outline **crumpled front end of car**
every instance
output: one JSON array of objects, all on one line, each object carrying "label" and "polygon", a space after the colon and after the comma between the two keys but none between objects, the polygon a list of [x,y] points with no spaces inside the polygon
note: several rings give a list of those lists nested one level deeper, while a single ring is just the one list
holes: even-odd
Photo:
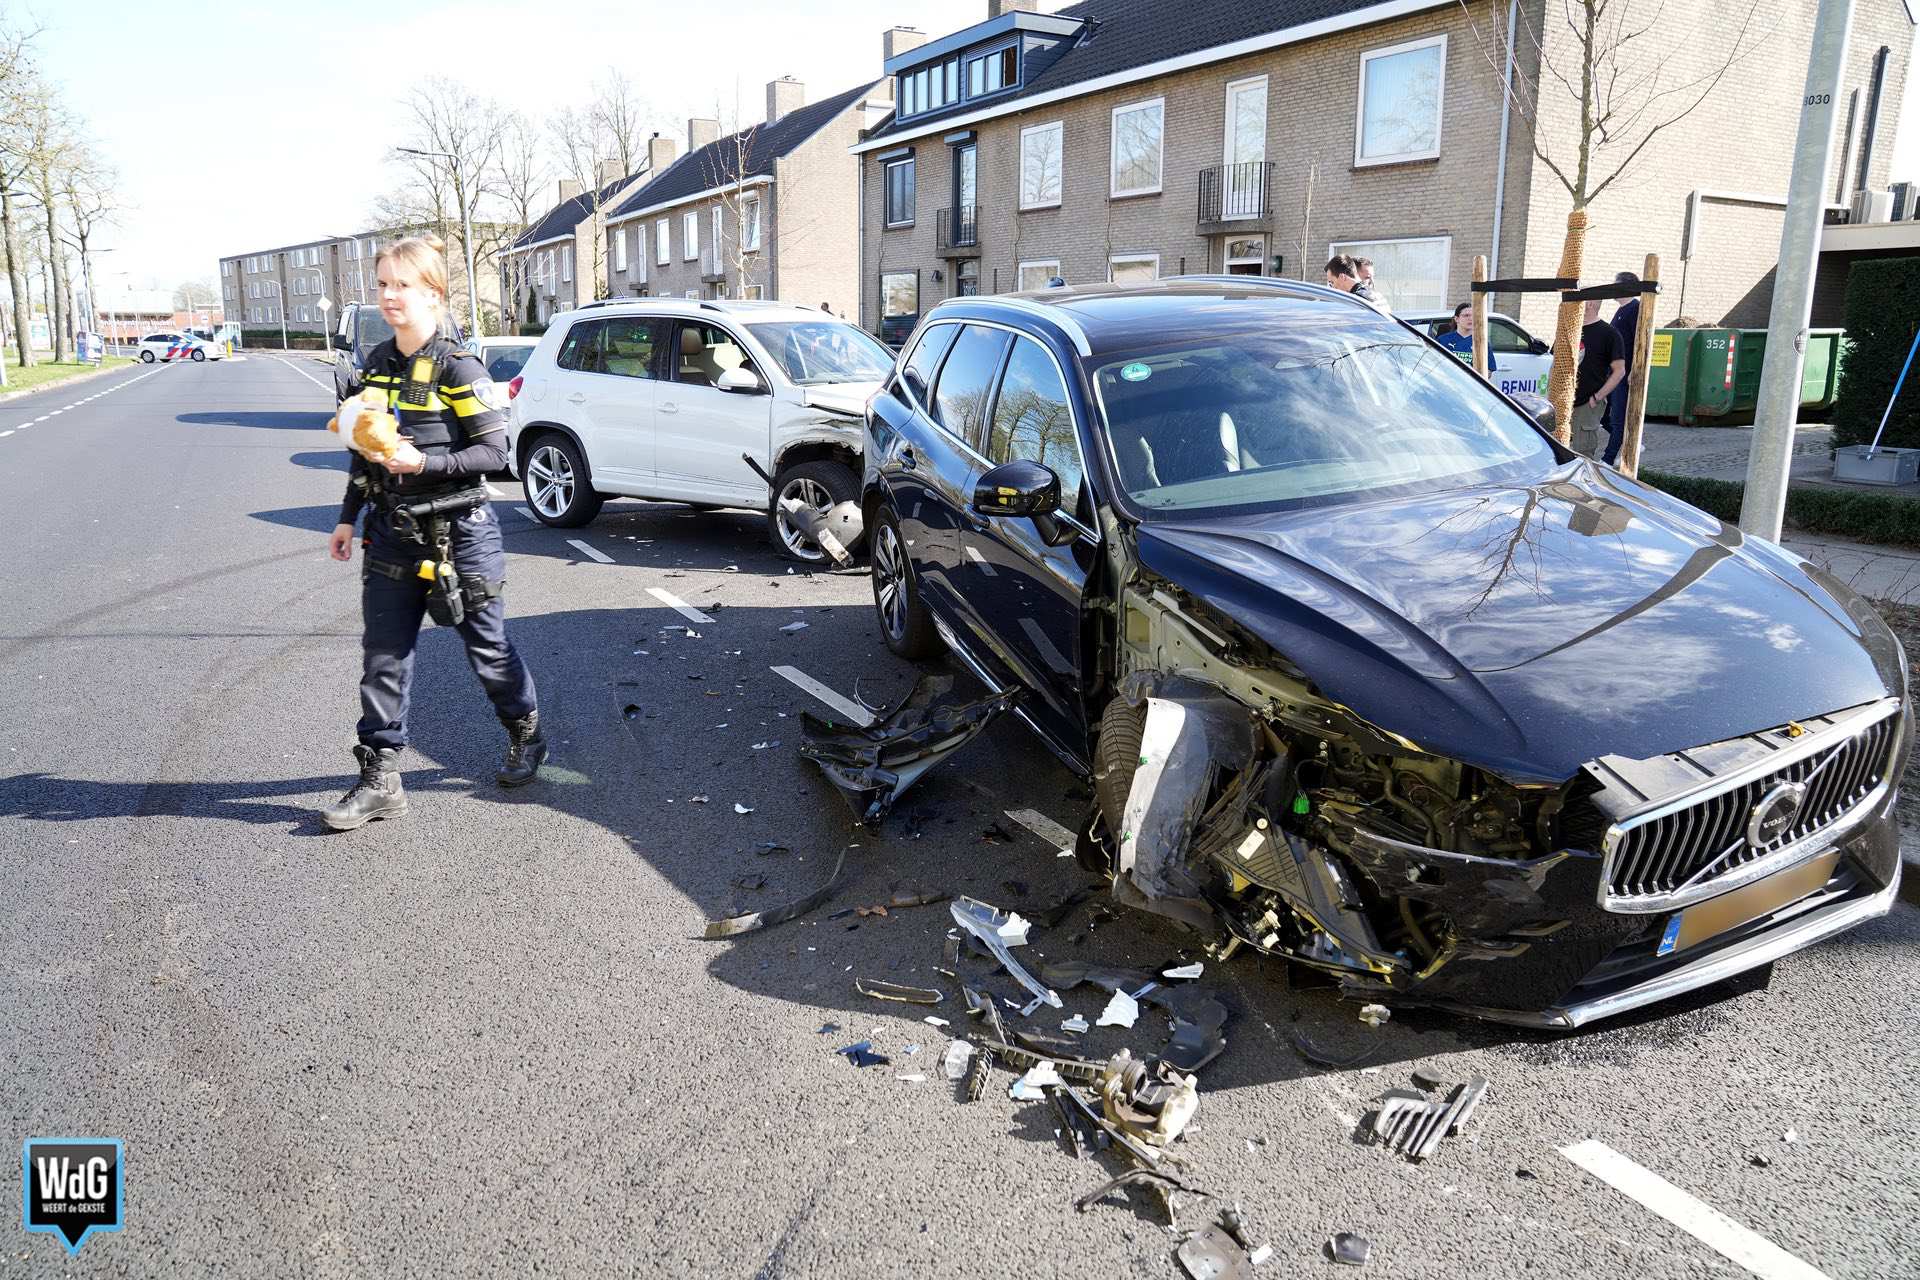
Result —
[{"label": "crumpled front end of car", "polygon": [[1081,859],[1112,877],[1116,897],[1210,935],[1218,956],[1246,948],[1329,973],[1352,995],[1436,1005],[1491,1019],[1541,1026],[1574,1027],[1710,983],[1803,947],[1889,909],[1901,870],[1893,796],[1913,738],[1903,695],[1641,761],[1600,757],[1561,782],[1516,779],[1433,753],[1324,696],[1305,673],[1221,611],[1121,554],[1109,564],[1115,589],[1089,603],[1091,636],[1111,692],[1096,738],[1095,801],[1082,837]]}]

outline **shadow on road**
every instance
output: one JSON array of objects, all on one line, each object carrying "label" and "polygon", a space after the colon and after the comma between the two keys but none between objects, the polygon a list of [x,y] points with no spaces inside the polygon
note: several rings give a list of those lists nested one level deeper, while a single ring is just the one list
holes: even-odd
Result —
[{"label": "shadow on road", "polygon": [[198,412],[177,415],[175,420],[183,424],[311,431],[317,428],[323,429],[331,414],[318,410],[296,411],[246,411],[229,410],[216,412]]}]

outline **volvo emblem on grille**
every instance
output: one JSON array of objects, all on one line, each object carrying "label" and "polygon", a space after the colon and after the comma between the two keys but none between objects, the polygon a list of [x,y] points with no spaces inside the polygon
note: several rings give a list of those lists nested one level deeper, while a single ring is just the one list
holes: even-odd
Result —
[{"label": "volvo emblem on grille", "polygon": [[1777,840],[1793,826],[1799,815],[1807,788],[1802,783],[1781,783],[1766,793],[1753,809],[1746,830],[1746,839],[1749,846],[1757,852]]}]

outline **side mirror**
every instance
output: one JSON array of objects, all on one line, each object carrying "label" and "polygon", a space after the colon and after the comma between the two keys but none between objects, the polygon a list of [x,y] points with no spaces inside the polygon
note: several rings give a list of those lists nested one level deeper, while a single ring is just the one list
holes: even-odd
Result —
[{"label": "side mirror", "polygon": [[1058,476],[1045,465],[1030,460],[1016,459],[993,468],[980,477],[976,484],[971,505],[975,512],[984,516],[1024,517],[1031,519],[1043,542],[1049,546],[1060,546],[1072,541],[1076,535],[1072,529],[1055,517],[1061,505]]},{"label": "side mirror", "polygon": [[1530,340],[1528,351],[1532,355],[1537,356],[1549,354],[1550,349],[1549,345],[1544,339],[1534,338]]},{"label": "side mirror", "polygon": [[347,350],[350,345],[348,338],[344,335],[337,333],[330,333],[328,337],[328,346],[335,350]]},{"label": "side mirror", "polygon": [[721,373],[715,385],[719,390],[741,394],[759,394],[765,390],[765,386],[757,372],[745,366],[738,366]]}]

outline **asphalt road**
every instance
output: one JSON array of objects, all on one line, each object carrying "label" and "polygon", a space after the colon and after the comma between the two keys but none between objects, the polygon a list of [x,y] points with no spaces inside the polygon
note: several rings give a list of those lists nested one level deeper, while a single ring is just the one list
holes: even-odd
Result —
[{"label": "asphalt road", "polygon": [[[0,1250],[0,1275],[307,1275],[1176,1276],[1172,1237],[1149,1201],[1071,1205],[1114,1171],[1061,1148],[1045,1105],[1010,1102],[1003,1072],[985,1101],[963,1105],[939,1073],[946,1031],[851,990],[859,975],[946,987],[937,1015],[965,1023],[940,961],[944,905],[832,920],[912,883],[1009,904],[1043,904],[1080,882],[1074,864],[1005,813],[1032,809],[1070,827],[1082,809],[1071,777],[1009,721],[924,779],[879,834],[856,831],[840,798],[796,752],[800,712],[820,704],[769,669],[784,664],[875,704],[902,695],[916,674],[879,644],[863,575],[790,573],[768,550],[760,517],[619,501],[582,532],[542,529],[503,498],[514,637],[533,665],[555,757],[540,785],[506,794],[490,782],[504,739],[450,634],[429,630],[421,644],[407,818],[335,836],[314,815],[347,785],[358,666],[358,572],[326,559],[345,457],[320,428],[332,405],[322,365],[260,358],[133,371],[1,406],[0,831],[4,1108],[12,1137],[103,1134],[125,1142],[125,1226],[69,1258],[51,1237],[17,1232]],[[1242,1206],[1276,1276],[1332,1274],[1321,1245],[1334,1230],[1368,1236],[1375,1277],[1738,1276],[1748,1269],[1571,1162],[1561,1149],[1596,1140],[1830,1278],[1916,1274],[1920,913],[1896,914],[1746,981],[1577,1036],[1536,1035],[1410,1012],[1370,1032],[1347,1005],[1246,957],[1208,965],[1203,981],[1232,1008],[1227,1053],[1202,1073],[1202,1104],[1186,1143],[1193,1180]],[[1419,1067],[1492,1082],[1472,1126],[1419,1167],[1354,1137],[1369,1100]],[[1175,931],[1135,914],[1088,924],[1097,899],[1035,936],[1026,956],[1156,966],[1188,957]],[[705,917],[804,893],[854,844],[834,903],[804,920],[730,942],[699,940]],[[1097,1028],[1086,1055],[1159,1048],[1165,1024],[1149,1012],[1134,1029]],[[1301,1031],[1368,1066],[1325,1071],[1295,1051]],[[893,1060],[859,1070],[833,1051],[865,1038]],[[1038,1024],[1106,1003],[1086,986]],[[657,587],[712,617],[693,624],[649,592]]]}]

